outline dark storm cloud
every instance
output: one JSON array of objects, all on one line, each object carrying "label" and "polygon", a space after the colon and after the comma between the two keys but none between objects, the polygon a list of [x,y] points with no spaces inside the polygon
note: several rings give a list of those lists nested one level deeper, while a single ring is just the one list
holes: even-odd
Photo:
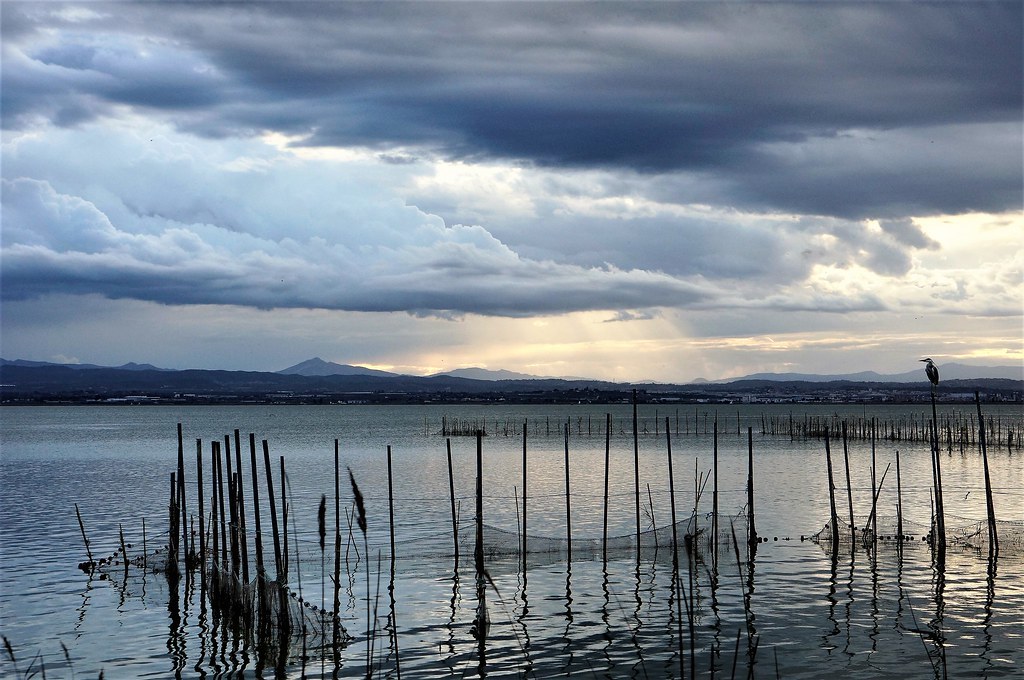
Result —
[{"label": "dark storm cloud", "polygon": [[1021,204],[1022,15],[1020,3],[855,4],[537,3],[311,3],[86,5],[86,12],[61,6],[4,2],[3,120],[7,128],[26,126],[41,118],[72,126],[122,105],[163,112],[180,128],[219,138],[271,130],[306,136],[309,145],[355,145],[464,159],[508,159],[550,167],[603,168],[715,178],[679,200],[848,217],[899,218],[914,214],[1013,209]]}]

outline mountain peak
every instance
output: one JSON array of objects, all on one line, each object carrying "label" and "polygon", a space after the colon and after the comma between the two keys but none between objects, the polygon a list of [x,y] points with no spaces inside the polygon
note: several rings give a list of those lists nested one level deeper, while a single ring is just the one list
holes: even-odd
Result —
[{"label": "mountain peak", "polygon": [[343,375],[367,375],[383,377],[391,377],[398,374],[363,367],[326,361],[319,357],[315,357],[276,372],[285,375],[320,376]]}]

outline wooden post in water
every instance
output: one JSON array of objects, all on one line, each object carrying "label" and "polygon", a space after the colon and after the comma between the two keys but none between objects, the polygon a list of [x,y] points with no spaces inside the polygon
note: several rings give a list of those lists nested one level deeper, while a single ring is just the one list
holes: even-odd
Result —
[{"label": "wooden post in water", "polygon": [[227,510],[228,534],[230,545],[230,561],[231,571],[234,577],[238,579],[240,568],[240,556],[238,522],[236,476],[232,468],[231,440],[229,435],[224,435],[224,463],[227,470],[228,506]]},{"label": "wooden post in water", "polygon": [[453,536],[454,558],[455,571],[457,572],[459,561],[459,551],[458,520],[456,510],[456,506],[451,449],[451,439],[446,437],[446,446],[448,470],[448,477],[450,494],[451,516]]},{"label": "wooden post in water", "polygon": [[262,446],[264,457],[264,462],[268,499],[268,503],[271,515],[270,519],[274,546],[276,578],[279,584],[284,582],[282,580],[283,573],[282,566],[282,554],[280,542],[280,534],[277,516],[276,501],[272,479],[272,472],[269,449],[269,445],[267,440],[262,440]]},{"label": "wooden post in water", "polygon": [[200,584],[200,603],[204,601],[206,593],[205,565],[206,555],[204,501],[202,451],[202,443],[201,439],[196,439],[197,483],[197,496],[199,520],[199,539],[200,543],[199,556]]},{"label": "wooden post in water", "polygon": [[855,539],[856,527],[854,517],[852,494],[852,488],[849,463],[847,431],[847,423],[845,419],[842,422],[842,433],[845,474],[848,498],[851,536],[851,550],[855,549],[856,543]]},{"label": "wooden post in water", "polygon": [[527,575],[527,499],[528,495],[527,488],[527,439],[528,421],[524,419],[523,423],[522,440],[522,479],[523,497],[521,550],[523,578],[525,587]]},{"label": "wooden post in water", "polygon": [[897,526],[898,542],[901,552],[904,538],[903,524],[902,507],[901,471],[900,466],[900,456],[898,448],[896,454],[897,493]]},{"label": "wooden post in water", "polygon": [[178,505],[181,516],[182,546],[187,571],[190,549],[190,540],[188,526],[188,518],[186,506],[184,474],[184,460],[182,426],[179,422],[177,427],[178,441],[178,472],[177,476],[178,490]]},{"label": "wooden post in water", "polygon": [[264,594],[264,583],[266,576],[263,553],[260,507],[257,472],[258,468],[255,438],[254,433],[250,433],[249,438],[251,463],[253,508],[255,551],[255,560],[258,586],[261,598]]},{"label": "wooden post in water", "polygon": [[[170,580],[178,575],[178,542],[180,538],[178,531],[178,525],[180,517],[177,505],[177,488],[176,473],[172,472],[170,476],[170,492],[168,520],[169,524],[168,531],[169,535],[168,544],[167,575]],[[88,541],[85,535],[79,514],[79,519],[90,560],[90,572],[94,564],[88,545]],[[76,513],[78,512],[76,503]]]},{"label": "wooden post in water", "polygon": [[387,445],[386,449],[387,463],[388,487],[389,530],[390,534],[391,567],[393,572],[395,563],[395,536],[394,519],[393,494],[392,445]]},{"label": "wooden post in water", "polygon": [[610,442],[612,423],[610,412],[606,413],[605,442],[605,450],[603,512],[603,528],[602,549],[603,565],[606,570],[607,567],[607,549],[608,527],[609,476],[610,460]]},{"label": "wooden post in water", "polygon": [[[718,424],[717,416],[714,422],[713,445],[713,472],[714,476],[713,493],[712,536],[712,567],[716,577],[718,562],[717,557],[719,537],[718,512],[719,512],[718,503]],[[739,419],[738,413],[736,418]]]},{"label": "wooden post in water", "polygon": [[282,569],[284,576],[282,583],[288,583],[289,565],[288,528],[288,518],[289,512],[286,494],[286,485],[287,479],[285,469],[285,464],[284,457],[280,455],[280,478],[282,525]]},{"label": "wooden post in water", "polygon": [[989,552],[990,558],[998,557],[999,548],[991,482],[987,456],[987,443],[979,393],[975,391],[975,396],[979,422],[979,440],[982,454],[984,475],[986,491],[986,504],[988,524],[989,546]]},{"label": "wooden post in water", "polygon": [[632,414],[633,434],[634,462],[635,531],[636,535],[636,564],[639,569],[640,563],[641,549],[640,540],[641,531],[640,508],[639,466],[638,427],[637,400],[637,393],[635,387],[632,391],[632,404],[633,410]]},{"label": "wooden post in water", "polygon": [[217,499],[220,482],[218,471],[216,449],[211,447],[210,467],[211,479],[211,496],[210,500],[211,510],[211,524],[210,529],[211,539],[211,559],[212,573],[211,581],[212,591],[210,599],[213,607],[217,608],[220,604],[219,597],[221,590],[219,586],[220,576],[219,519]]},{"label": "wooden post in water", "polygon": [[752,427],[748,427],[748,469],[747,492],[748,518],[748,544],[750,551],[750,556],[752,561],[757,544],[759,540],[755,528],[754,495],[754,485],[753,478],[754,474],[753,457],[752,432]]},{"label": "wooden post in water", "polygon": [[940,563],[944,564],[946,543],[946,537],[944,519],[944,506],[943,502],[941,469],[936,406],[936,389],[933,383],[931,389],[932,419],[930,431],[930,437],[934,470],[935,500],[935,507],[938,537],[932,544],[938,547]]},{"label": "wooden post in water", "polygon": [[871,526],[872,536],[872,547],[877,546],[877,494],[879,490],[876,490],[876,423],[874,415],[871,421],[871,474],[872,496],[872,506],[871,510],[872,522]]},{"label": "wooden post in water", "polygon": [[244,583],[249,583],[248,554],[248,548],[246,530],[246,517],[244,499],[244,489],[240,445],[240,430],[234,429],[236,468],[237,482],[236,497],[238,506],[237,511],[239,530],[239,540],[240,558]]},{"label": "wooden post in water", "polygon": [[336,669],[339,661],[338,654],[340,642],[339,612],[340,608],[340,570],[341,548],[340,513],[340,477],[339,454],[339,439],[334,439],[334,446],[335,526],[334,569],[333,585],[334,583],[332,618],[333,625],[332,640],[332,650]]},{"label": "wooden post in water", "polygon": [[564,435],[564,462],[565,484],[566,524],[567,554],[567,561],[571,566],[572,558],[572,550],[571,511],[570,477],[569,460],[569,431],[572,423],[567,419],[565,426]]},{"label": "wooden post in water", "polygon": [[839,542],[838,529],[838,518],[835,500],[835,488],[831,455],[829,433],[827,428],[825,431],[825,443],[827,467],[830,510],[830,528],[833,559],[837,555]]},{"label": "wooden post in water", "polygon": [[220,561],[221,567],[226,569],[228,564],[227,553],[228,546],[227,539],[227,530],[226,526],[227,520],[224,502],[224,477],[221,453],[219,446],[219,442],[215,441],[212,444],[212,456],[215,464],[217,480],[215,486],[216,498],[212,501],[218,503],[219,511],[220,548],[221,554]]}]

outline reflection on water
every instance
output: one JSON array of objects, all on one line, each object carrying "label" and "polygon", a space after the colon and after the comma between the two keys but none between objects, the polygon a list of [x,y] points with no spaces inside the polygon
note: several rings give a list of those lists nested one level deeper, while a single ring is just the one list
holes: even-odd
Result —
[{"label": "reflection on water", "polygon": [[[278,451],[288,456],[293,578],[309,593],[332,590],[333,562],[323,563],[316,530],[316,507],[332,476],[329,445],[340,428],[363,432],[344,454],[366,493],[371,526],[368,549],[347,537],[340,565],[343,619],[354,639],[340,654],[337,677],[362,676],[368,663],[385,675],[415,677],[482,676],[713,677],[769,676],[796,677],[1010,677],[1024,665],[1020,612],[1024,607],[1024,560],[1019,547],[1003,546],[997,563],[984,550],[952,547],[937,561],[925,542],[843,546],[841,552],[785,537],[813,534],[829,517],[820,443],[768,437],[755,441],[759,533],[775,538],[745,556],[732,534],[714,556],[680,548],[678,564],[666,543],[636,559],[633,549],[593,550],[489,558],[489,580],[478,589],[472,571],[454,569],[451,557],[451,505],[443,440],[425,433],[423,412],[386,412],[394,431],[396,550],[389,560],[386,491],[383,437],[332,412],[317,411],[282,429],[305,432],[296,444],[283,433]],[[199,579],[114,569],[101,578],[76,569],[83,550],[71,503],[79,502],[91,541],[109,554],[117,548],[119,524],[139,554],[142,518],[146,518],[149,547],[166,542],[166,476],[172,467],[174,440],[167,437],[179,419],[209,441],[254,415],[244,409],[177,413],[124,409],[126,434],[110,423],[119,411],[102,409],[104,428],[89,427],[88,409],[70,410],[67,428],[52,427],[59,410],[5,414],[0,505],[0,609],[3,633],[12,643],[21,670],[38,652],[49,677],[71,677],[59,643],[66,644],[75,676],[136,677],[262,675],[333,677],[335,665],[303,637],[286,655],[264,655],[243,628],[206,606]],[[565,536],[564,440],[556,435],[530,443],[530,495],[525,501],[515,493],[522,471],[517,437],[486,440],[485,479],[487,521],[510,533],[518,528],[516,503],[529,502],[531,536]],[[601,536],[603,520],[604,434],[575,441],[571,452],[573,536]],[[979,456],[969,450],[944,459],[947,512],[973,521],[986,516]],[[628,430],[612,444],[609,535],[633,534],[632,443]],[[928,451],[908,444],[902,448],[901,500],[908,518],[928,524]],[[720,470],[723,513],[742,511],[745,492],[746,436],[724,440]],[[990,452],[999,517],[1020,520],[1022,473],[1011,452]],[[664,450],[653,435],[642,441],[642,485],[651,484],[654,515],[669,517]],[[855,512],[866,518],[871,500],[867,447],[853,441],[849,451]],[[473,469],[469,447],[454,442],[456,501],[470,502]],[[700,470],[710,470],[711,437],[692,435],[672,441],[677,452],[698,457]],[[486,636],[472,634],[485,597],[490,624]],[[885,487],[879,497],[879,515],[896,504],[896,490]],[[684,508],[695,504],[693,491],[677,494]],[[437,545],[428,555],[412,551],[426,541]],[[274,446],[279,434],[262,431]],[[47,445],[44,432],[61,434]]]}]

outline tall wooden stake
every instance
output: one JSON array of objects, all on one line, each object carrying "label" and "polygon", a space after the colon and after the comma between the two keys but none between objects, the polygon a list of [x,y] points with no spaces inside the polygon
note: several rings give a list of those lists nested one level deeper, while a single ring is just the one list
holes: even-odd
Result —
[{"label": "tall wooden stake", "polygon": [[527,502],[528,496],[527,477],[527,439],[528,421],[524,419],[523,423],[522,442],[522,481],[523,495],[522,524],[522,537],[521,542],[523,578],[525,587],[527,576],[527,556],[528,552],[527,543]]},{"label": "tall wooden stake", "polygon": [[572,542],[571,519],[571,505],[570,482],[569,457],[569,432],[571,424],[568,419],[565,424],[564,437],[564,462],[565,484],[566,524],[567,552],[567,558],[569,565],[572,561]]},{"label": "tall wooden stake", "polygon": [[605,442],[604,488],[603,505],[603,531],[602,548],[603,566],[607,569],[607,556],[609,493],[610,444],[612,421],[610,413],[606,413]]},{"label": "tall wooden stake", "polygon": [[632,401],[633,411],[632,415],[633,429],[634,469],[635,524],[636,540],[636,565],[638,569],[640,564],[641,546],[640,494],[639,481],[639,458],[638,435],[637,392],[634,388],[632,391]]},{"label": "tall wooden stake", "polygon": [[459,550],[458,521],[456,509],[456,502],[453,473],[453,469],[451,449],[451,439],[446,437],[446,446],[448,470],[448,477],[450,494],[451,516],[453,536],[454,558],[455,570],[457,573],[459,562]]},{"label": "tall wooden stake", "polygon": [[979,425],[979,440],[982,452],[984,475],[986,491],[986,501],[989,541],[989,555],[993,558],[998,556],[999,548],[991,482],[987,454],[987,446],[985,429],[979,393],[975,391],[975,395]]},{"label": "tall wooden stake", "polygon": [[754,473],[753,458],[752,427],[748,427],[748,469],[747,492],[748,518],[748,545],[750,549],[751,560],[756,549],[756,546],[759,541],[755,527],[754,496],[754,483],[753,479]]}]

